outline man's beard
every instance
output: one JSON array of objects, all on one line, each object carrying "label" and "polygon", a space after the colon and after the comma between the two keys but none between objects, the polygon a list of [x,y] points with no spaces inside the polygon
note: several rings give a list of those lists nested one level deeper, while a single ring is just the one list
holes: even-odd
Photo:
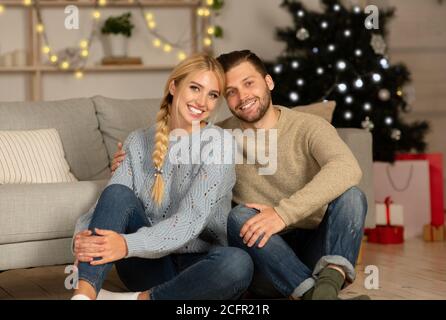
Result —
[{"label": "man's beard", "polygon": [[[262,98],[261,98],[257,96],[252,97],[257,99],[259,106],[257,110],[256,115],[249,117],[244,117],[244,115],[239,114],[235,111],[230,110],[233,115],[242,121],[243,121],[247,123],[253,123],[257,122],[261,119],[263,118],[270,106],[271,102],[271,96],[270,92],[267,91]],[[240,106],[244,104],[246,100],[240,103],[235,109],[235,110],[239,110]],[[253,98],[250,98],[247,100],[251,100]]]}]

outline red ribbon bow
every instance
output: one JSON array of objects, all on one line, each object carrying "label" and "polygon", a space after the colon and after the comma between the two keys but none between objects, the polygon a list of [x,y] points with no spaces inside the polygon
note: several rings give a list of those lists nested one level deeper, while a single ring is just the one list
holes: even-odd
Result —
[{"label": "red ribbon bow", "polygon": [[384,202],[386,209],[386,222],[389,227],[390,225],[390,206],[393,202],[390,196],[385,198]]}]

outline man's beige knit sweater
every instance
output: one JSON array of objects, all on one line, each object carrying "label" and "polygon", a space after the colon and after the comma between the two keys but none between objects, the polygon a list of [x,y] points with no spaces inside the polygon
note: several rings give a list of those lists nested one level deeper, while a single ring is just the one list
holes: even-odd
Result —
[{"label": "man's beige knit sweater", "polygon": [[[233,200],[237,203],[258,203],[272,206],[284,221],[288,227],[311,229],[317,228],[322,219],[329,203],[351,187],[357,185],[362,177],[362,173],[357,161],[348,147],[342,140],[333,126],[321,117],[293,110],[280,106],[275,106],[281,111],[277,124],[273,129],[277,129],[277,171],[272,175],[258,175],[258,169],[265,166],[258,163],[252,164],[247,164],[245,145],[243,164],[236,164],[236,182],[233,192]],[[239,119],[232,117],[218,124],[225,129],[234,129],[241,128]]]}]

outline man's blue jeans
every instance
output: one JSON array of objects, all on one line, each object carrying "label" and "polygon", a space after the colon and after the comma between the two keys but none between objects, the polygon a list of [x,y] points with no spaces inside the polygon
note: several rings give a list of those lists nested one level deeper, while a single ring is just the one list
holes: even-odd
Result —
[{"label": "man's blue jeans", "polygon": [[[206,253],[173,254],[157,259],[147,259],[134,257],[120,260],[115,263],[120,278],[130,291],[143,291],[151,289],[151,299],[176,299],[180,300],[205,299],[235,299],[245,292],[251,282],[254,266],[249,254],[238,248],[218,246]],[[137,198],[132,190],[125,186],[116,184],[108,186],[101,194],[90,224],[89,229],[94,232],[94,228],[112,230],[118,233],[133,233],[143,226],[150,226],[141,201]],[[91,284],[98,293],[113,263],[96,266],[92,266],[88,263],[79,263],[79,280],[84,280]]]},{"label": "man's blue jeans", "polygon": [[252,247],[247,247],[240,236],[240,231],[245,222],[256,214],[256,210],[240,205],[233,208],[229,216],[228,225],[228,235],[229,245],[241,248],[249,253],[254,262],[255,268],[254,280],[250,290],[259,295],[271,297],[281,296],[299,298],[307,291],[313,287],[320,271],[328,265],[333,264],[341,267],[346,272],[346,282],[353,282],[356,276],[354,267],[360,248],[367,209],[367,201],[365,195],[360,189],[353,187],[331,202],[328,207],[323,219],[317,228],[313,230],[295,229],[271,237],[263,248],[257,248],[259,241]]}]

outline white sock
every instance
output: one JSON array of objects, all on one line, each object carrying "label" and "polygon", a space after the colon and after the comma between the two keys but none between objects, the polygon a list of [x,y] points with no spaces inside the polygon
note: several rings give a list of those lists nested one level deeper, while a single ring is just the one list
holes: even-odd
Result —
[{"label": "white sock", "polygon": [[101,289],[97,297],[97,300],[138,300],[138,295],[142,292],[111,292],[104,289]]},{"label": "white sock", "polygon": [[92,300],[89,297],[83,294],[78,294],[74,295],[71,299],[72,300]]}]

